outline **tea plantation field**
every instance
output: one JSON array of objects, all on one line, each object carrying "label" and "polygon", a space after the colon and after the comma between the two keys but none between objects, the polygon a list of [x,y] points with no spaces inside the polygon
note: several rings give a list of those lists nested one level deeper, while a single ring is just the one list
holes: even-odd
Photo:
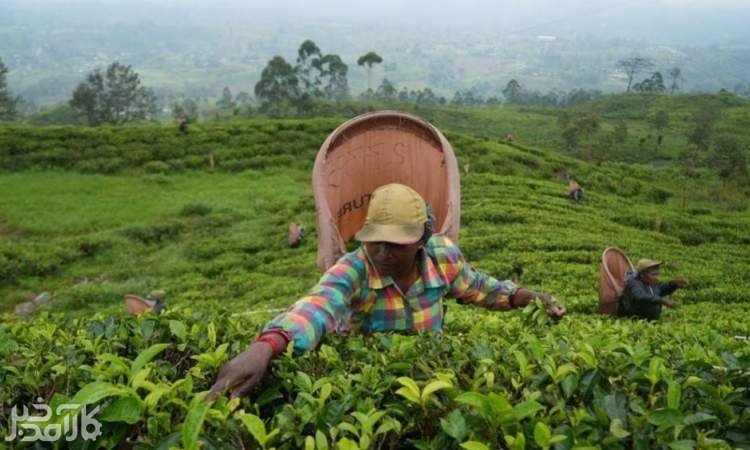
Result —
[{"label": "tea plantation field", "polygon": [[[272,374],[249,399],[201,402],[222,363],[245,348],[276,309],[288,306],[318,279],[310,171],[318,147],[341,120],[258,121],[192,126],[185,136],[170,127],[151,125],[113,129],[0,126],[0,435],[9,435],[12,405],[79,403],[99,407],[102,435],[94,442],[79,440],[55,444],[60,448],[215,448],[354,449],[359,448],[486,449],[641,449],[750,449],[750,215],[743,208],[728,208],[691,184],[683,208],[683,184],[674,169],[620,164],[591,165],[547,150],[502,144],[496,137],[447,132],[462,168],[462,220],[460,244],[468,260],[479,269],[555,295],[568,306],[568,316],[552,324],[536,305],[502,314],[449,303],[445,336],[376,334],[371,336],[327,337],[319,351],[294,358],[288,354],[273,363]],[[686,275],[691,284],[674,295],[682,307],[665,311],[659,323],[612,319],[596,313],[599,258],[605,246],[618,246],[635,259],[646,257],[664,260],[662,279]],[[167,313],[136,318],[126,315],[121,299],[125,293],[144,294],[158,288],[167,290]],[[52,293],[52,301],[25,320],[12,314],[15,305],[43,290]],[[304,224],[310,233],[299,249],[287,248],[285,231],[292,220]],[[586,188],[583,203],[566,200],[568,172]],[[54,448],[49,444],[0,441],[0,447]]]}]

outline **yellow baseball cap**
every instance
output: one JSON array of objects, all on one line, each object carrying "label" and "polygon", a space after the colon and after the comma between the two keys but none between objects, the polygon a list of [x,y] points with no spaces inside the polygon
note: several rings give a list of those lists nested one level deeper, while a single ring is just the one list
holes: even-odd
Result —
[{"label": "yellow baseball cap", "polygon": [[374,190],[370,197],[368,210],[364,225],[360,231],[356,233],[355,238],[361,242],[387,242],[404,245],[415,243],[421,239],[425,230],[424,226],[427,221],[425,202],[418,192],[405,185],[394,183],[381,186]]},{"label": "yellow baseball cap", "polygon": [[148,294],[147,299],[156,300],[160,300],[164,298],[166,294],[167,293],[163,290],[159,289],[160,290],[153,290]]},{"label": "yellow baseball cap", "polygon": [[649,259],[640,259],[637,264],[636,268],[638,272],[643,272],[650,268],[652,268],[660,266],[663,262]]}]

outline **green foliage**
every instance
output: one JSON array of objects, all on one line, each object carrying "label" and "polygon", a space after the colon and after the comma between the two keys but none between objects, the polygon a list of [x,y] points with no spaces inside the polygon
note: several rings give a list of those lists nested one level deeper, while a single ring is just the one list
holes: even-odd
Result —
[{"label": "green foliage", "polygon": [[[97,314],[82,319],[43,314],[28,324],[0,324],[3,396],[12,404],[21,404],[51,393],[75,403],[101,406],[102,441],[113,445],[133,439],[157,447],[179,436],[185,449],[212,442],[223,448],[258,445],[262,448],[302,448],[310,441],[318,448],[342,447],[367,448],[405,443],[417,447],[427,445],[445,448],[541,448],[606,445],[618,448],[627,441],[645,448],[675,448],[689,441],[743,448],[749,419],[742,393],[747,386],[744,374],[750,361],[742,343],[718,331],[699,336],[692,329],[704,315],[729,333],[747,333],[747,313],[738,305],[730,310],[737,320],[723,318],[708,305],[697,305],[684,316],[690,323],[669,322],[661,327],[634,322],[619,323],[591,316],[572,316],[553,327],[530,327],[515,315],[486,315],[478,323],[472,309],[457,308],[449,313],[448,333],[439,341],[427,335],[410,336],[388,335],[330,337],[318,352],[294,358],[288,355],[274,362],[272,378],[250,399],[206,403],[201,401],[222,361],[241,350],[268,316],[235,317],[217,304],[216,310],[176,307],[162,316],[137,318]],[[202,363],[222,341],[224,351],[210,366]],[[54,347],[54,352],[35,351]]]},{"label": "green foliage", "polygon": [[151,225],[135,226],[130,226],[124,229],[123,233],[126,237],[144,244],[163,242],[167,240],[175,238],[180,233],[182,226],[180,222],[174,221],[160,223]]},{"label": "green foliage", "polygon": [[663,77],[659,71],[655,72],[649,77],[637,83],[632,86],[633,91],[638,92],[657,93],[661,93],[665,92],[666,88],[664,83]]},{"label": "green foliage", "polygon": [[560,116],[559,124],[563,126],[562,133],[563,138],[569,148],[575,148],[582,137],[589,137],[599,131],[601,124],[601,118],[595,113],[580,113],[571,118],[564,116]]},{"label": "green foliage", "polygon": [[169,164],[163,161],[149,161],[143,165],[144,172],[149,173],[159,173],[161,174],[169,172],[171,168]]},{"label": "green foliage", "polygon": [[28,123],[35,125],[75,125],[80,123],[75,116],[74,110],[66,103],[60,103],[45,107],[40,111],[30,115],[27,119]]},{"label": "green foliage", "polygon": [[18,105],[20,102],[20,97],[13,97],[7,87],[6,77],[8,72],[8,69],[0,57],[0,121],[11,120],[15,119],[18,114]]},{"label": "green foliage", "polygon": [[371,78],[372,66],[383,62],[383,58],[375,52],[371,51],[363,55],[358,58],[357,63],[360,66],[367,66],[368,76],[368,91],[371,91]]},{"label": "green foliage", "polygon": [[626,92],[631,92],[632,83],[636,75],[642,71],[653,67],[653,63],[648,57],[634,56],[619,60],[616,67],[623,72],[627,78],[628,82]]},{"label": "green foliage", "polygon": [[[7,312],[30,291],[51,290],[52,302],[26,322],[7,314],[0,317],[0,432],[8,435],[9,405],[29,405],[41,397],[53,404],[74,400],[100,407],[103,434],[96,446],[115,448],[133,444],[157,448],[601,448],[744,448],[748,439],[747,373],[750,368],[747,292],[750,287],[747,213],[722,210],[709,200],[681,208],[678,181],[671,170],[611,162],[597,166],[550,151],[503,143],[468,132],[447,132],[461,165],[471,165],[462,175],[462,223],[460,246],[475,268],[555,295],[570,311],[558,324],[551,321],[537,302],[520,311],[490,312],[448,302],[444,334],[327,336],[319,350],[296,358],[286,354],[273,363],[270,378],[248,399],[201,402],[223,361],[243,351],[278,308],[285,308],[317,280],[314,234],[295,250],[285,244],[289,221],[300,222],[313,231],[314,209],[310,187],[310,168],[318,146],[339,121],[319,120],[196,124],[184,135],[168,127],[78,128],[0,127],[2,167],[19,171],[0,173],[0,307]],[[596,314],[596,288],[601,250],[610,244],[624,249],[632,257],[663,258],[663,278],[686,274],[692,284],[675,294],[683,307],[665,312],[660,323],[618,320]],[[147,292],[156,288],[168,291],[166,314],[130,318],[122,308],[122,294]],[[77,163],[121,159],[121,169],[110,175],[75,173]],[[196,171],[145,174],[148,161],[187,162],[196,157]],[[586,188],[585,200],[575,204],[565,199],[567,172]],[[472,126],[462,113],[442,112],[460,128]],[[475,114],[479,121],[511,117],[490,111]]]},{"label": "green foliage", "polygon": [[323,97],[330,101],[341,102],[345,100],[349,97],[349,86],[347,77],[348,71],[348,67],[338,55],[334,54],[322,55],[318,64],[322,88]]},{"label": "green foliage", "polygon": [[517,103],[521,94],[522,87],[516,79],[512,79],[506,85],[502,92],[508,104],[512,104]]},{"label": "green foliage", "polygon": [[179,213],[182,216],[205,216],[211,213],[212,209],[213,209],[211,205],[206,204],[202,203],[190,203],[183,206]]},{"label": "green foliage", "polygon": [[721,135],[716,138],[715,148],[709,157],[708,162],[717,172],[722,179],[726,181],[744,176],[747,176],[748,166],[748,156],[746,156],[746,152],[742,149],[740,141],[734,136],[725,135]]},{"label": "green foliage", "polygon": [[702,150],[708,150],[710,137],[720,114],[719,108],[713,101],[706,99],[702,103],[698,109],[691,115],[692,129],[688,136],[688,142],[695,145]]},{"label": "green foliage", "polygon": [[177,170],[194,169],[210,169],[236,171],[254,168],[282,167],[311,168],[315,153],[327,134],[339,123],[329,119],[310,121],[287,121],[275,122],[260,120],[247,123],[226,123],[219,125],[190,124],[189,133],[181,133],[173,126],[156,125],[130,126],[126,128],[102,127],[93,128],[73,127],[47,127],[43,128],[26,126],[0,127],[0,166],[8,170],[20,170],[35,167],[73,169],[86,173],[111,173],[136,170],[152,173],[165,173]]},{"label": "green foliage", "polygon": [[84,117],[89,125],[96,126],[105,124],[118,125],[140,120],[147,120],[156,111],[156,97],[150,89],[141,85],[139,74],[131,69],[131,65],[124,65],[116,62],[109,65],[103,74],[100,68],[92,72],[78,86],[73,93],[69,104],[79,116]]},{"label": "green foliage", "polygon": [[670,120],[669,111],[661,109],[655,112],[651,115],[648,119],[650,126],[654,128],[660,134],[669,127]]},{"label": "green foliage", "polygon": [[280,56],[275,56],[262,71],[260,80],[255,84],[255,95],[261,102],[261,109],[271,117],[283,117],[290,114],[290,110],[299,96],[298,78],[292,66],[288,63]]},{"label": "green foliage", "polygon": [[677,67],[673,67],[675,68],[670,69],[668,73],[670,80],[671,78],[670,87],[670,94],[674,95],[676,91],[680,89],[680,84],[687,80],[683,77],[681,68]]},{"label": "green foliage", "polygon": [[310,40],[305,40],[298,49],[297,65],[293,68],[299,80],[298,93],[295,100],[299,116],[310,117],[314,116],[320,106],[321,100],[326,101],[341,102],[349,97],[349,89],[347,76],[348,68],[339,55],[333,54],[323,54],[316,44]]},{"label": "green foliage", "polygon": [[192,99],[188,98],[182,100],[178,102],[173,103],[172,108],[172,116],[177,119],[182,118],[188,121],[188,123],[193,123],[197,121],[199,117],[199,113],[198,104]]}]

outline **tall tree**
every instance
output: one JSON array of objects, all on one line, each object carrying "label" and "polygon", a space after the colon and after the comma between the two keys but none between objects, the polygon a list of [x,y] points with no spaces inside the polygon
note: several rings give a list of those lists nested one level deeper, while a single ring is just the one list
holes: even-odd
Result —
[{"label": "tall tree", "polygon": [[666,89],[664,84],[663,77],[660,72],[657,71],[647,78],[638,83],[636,83],[632,86],[632,90],[637,92],[654,93],[663,93]]},{"label": "tall tree", "polygon": [[748,169],[747,159],[743,152],[742,145],[736,137],[731,135],[719,135],[716,140],[713,151],[710,154],[708,160],[710,166],[715,169],[721,178],[723,187],[725,187],[728,181],[747,175]]},{"label": "tall tree", "polygon": [[357,64],[361,66],[367,65],[368,77],[368,91],[371,91],[371,76],[372,66],[376,64],[382,63],[383,59],[376,52],[370,51],[358,59]]},{"label": "tall tree", "polygon": [[512,104],[518,103],[520,99],[522,91],[522,87],[519,82],[515,79],[511,79],[506,85],[506,86],[502,91],[507,103]]},{"label": "tall tree", "polygon": [[142,86],[138,73],[133,70],[130,65],[125,65],[115,62],[108,66],[105,72],[97,69],[86,77],[85,81],[81,82],[75,90],[69,103],[77,115],[84,117],[89,125],[97,126],[104,124],[118,125],[139,120],[149,119],[156,111],[156,98],[151,89]]},{"label": "tall tree", "polygon": [[247,105],[251,103],[252,103],[252,98],[250,94],[244,91],[240,91],[236,96],[234,102],[240,105]]},{"label": "tall tree", "polygon": [[628,135],[628,130],[627,123],[621,119],[617,121],[614,127],[613,134],[613,142],[619,144],[626,143]]},{"label": "tall tree", "polygon": [[172,108],[172,114],[174,118],[183,118],[190,122],[197,122],[199,115],[199,109],[197,103],[192,99],[188,98],[181,101],[173,103]]},{"label": "tall tree", "polygon": [[313,115],[315,108],[316,100],[323,98],[334,101],[342,101],[348,97],[349,91],[347,76],[348,66],[344,64],[339,55],[331,54],[323,54],[320,48],[311,40],[305,40],[298,49],[297,63],[295,70],[299,80],[299,94],[297,105],[300,112]]},{"label": "tall tree", "polygon": [[375,94],[377,98],[386,101],[395,101],[398,95],[398,91],[395,85],[391,81],[386,78],[385,77],[377,89]]},{"label": "tall tree", "polygon": [[7,88],[6,77],[8,70],[0,57],[0,120],[12,120],[16,118],[18,114],[17,106],[20,102],[20,97],[14,97]]},{"label": "tall tree", "polygon": [[463,92],[459,90],[457,91],[456,91],[450,103],[457,108],[465,105]]},{"label": "tall tree", "polygon": [[652,74],[650,79],[652,92],[657,93],[661,93],[665,92],[666,88],[664,82],[663,76],[662,76],[661,72],[657,71]]},{"label": "tall tree", "polygon": [[682,74],[680,67],[675,67],[669,70],[668,74],[671,80],[670,87],[670,94],[674,95],[675,91],[680,89],[679,84],[686,81]]},{"label": "tall tree", "polygon": [[318,65],[323,96],[329,100],[340,102],[346,99],[349,95],[349,89],[347,75],[348,71],[348,67],[337,54],[327,54],[320,58]]},{"label": "tall tree", "polygon": [[695,144],[689,144],[678,153],[676,161],[680,169],[680,173],[679,180],[682,186],[682,207],[684,210],[687,206],[687,202],[690,189],[694,182],[700,175],[700,168],[703,164],[705,155]]},{"label": "tall tree", "polygon": [[464,105],[469,106],[478,106],[484,104],[484,99],[480,93],[474,88],[470,89],[466,89],[463,94],[463,99]]},{"label": "tall tree", "polygon": [[626,92],[631,92],[632,83],[635,76],[640,72],[653,66],[652,62],[649,58],[639,57],[630,57],[618,61],[617,66],[628,78],[628,83]]},{"label": "tall tree", "polygon": [[708,150],[710,138],[715,124],[718,119],[720,113],[716,105],[712,102],[708,101],[704,101],[695,112],[691,115],[690,122],[692,122],[692,129],[688,135],[688,142],[694,145],[699,149],[704,151]]},{"label": "tall tree", "polygon": [[294,105],[299,96],[298,78],[295,70],[282,56],[276,56],[270,60],[262,72],[260,80],[255,84],[254,91],[256,96],[261,102],[261,110],[274,117],[281,117],[288,114],[290,110]]},{"label": "tall tree", "polygon": [[573,117],[560,115],[558,118],[558,124],[563,128],[562,132],[562,136],[569,149],[576,147],[581,137],[588,138],[597,133],[601,126],[601,120],[598,114],[594,113],[587,112],[583,113],[578,113]]},{"label": "tall tree", "polygon": [[312,97],[318,97],[322,95],[319,87],[321,83],[319,76],[322,56],[320,48],[311,40],[308,39],[301,44],[298,50],[297,63],[295,67],[300,83],[300,94]]},{"label": "tall tree", "polygon": [[663,131],[669,127],[670,123],[670,118],[668,110],[659,110],[654,113],[647,118],[648,122],[651,128],[652,128],[656,131],[658,135],[657,140],[657,146],[661,146],[663,138]]},{"label": "tall tree", "polygon": [[233,112],[237,104],[233,100],[233,96],[229,87],[225,86],[222,91],[222,95],[216,103],[217,108],[223,111],[228,112]]},{"label": "tall tree", "polygon": [[417,92],[416,99],[416,103],[420,105],[428,105],[433,106],[439,104],[439,99],[433,91],[429,88],[425,88]]}]

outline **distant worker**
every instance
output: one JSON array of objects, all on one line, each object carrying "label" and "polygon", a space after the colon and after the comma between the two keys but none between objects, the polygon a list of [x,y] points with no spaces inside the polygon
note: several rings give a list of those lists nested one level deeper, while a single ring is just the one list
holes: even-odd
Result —
[{"label": "distant worker", "polygon": [[582,199],[583,193],[583,189],[573,178],[569,182],[569,191],[567,197],[572,200],[578,202]]},{"label": "distant worker", "polygon": [[648,259],[640,259],[637,264],[635,272],[628,273],[625,278],[625,287],[618,301],[617,315],[621,317],[632,317],[650,320],[659,320],[663,305],[673,309],[678,307],[677,301],[664,297],[689,284],[685,277],[679,277],[667,283],[659,283],[658,278],[662,262]]},{"label": "distant worker", "polygon": [[177,126],[179,131],[183,133],[186,133],[187,131],[188,119],[185,117],[179,117],[177,120]]},{"label": "distant worker", "polygon": [[262,379],[272,358],[281,354],[290,345],[298,353],[315,349],[325,334],[358,331],[365,333],[392,331],[412,332],[420,330],[430,330],[440,335],[444,317],[444,298],[453,298],[463,305],[471,305],[493,310],[507,310],[524,307],[537,297],[545,304],[547,313],[554,318],[561,318],[566,312],[565,307],[556,303],[551,295],[526,289],[509,280],[500,280],[475,270],[465,259],[458,247],[445,236],[432,233],[433,218],[423,198],[410,187],[394,183],[379,187],[372,193],[364,225],[355,237],[363,244],[356,250],[341,257],[336,264],[329,268],[309,294],[267,324],[258,339],[244,351],[222,366],[208,399],[229,391],[233,397],[245,396]]},{"label": "distant worker", "polygon": [[164,290],[152,290],[144,299],[134,294],[125,294],[125,304],[127,309],[130,314],[136,315],[147,312],[153,312],[160,313],[166,310],[166,306],[164,300],[166,293]]},{"label": "distant worker", "polygon": [[295,248],[299,246],[303,240],[305,236],[305,230],[303,226],[294,222],[289,225],[288,236],[288,244],[291,248]]}]

